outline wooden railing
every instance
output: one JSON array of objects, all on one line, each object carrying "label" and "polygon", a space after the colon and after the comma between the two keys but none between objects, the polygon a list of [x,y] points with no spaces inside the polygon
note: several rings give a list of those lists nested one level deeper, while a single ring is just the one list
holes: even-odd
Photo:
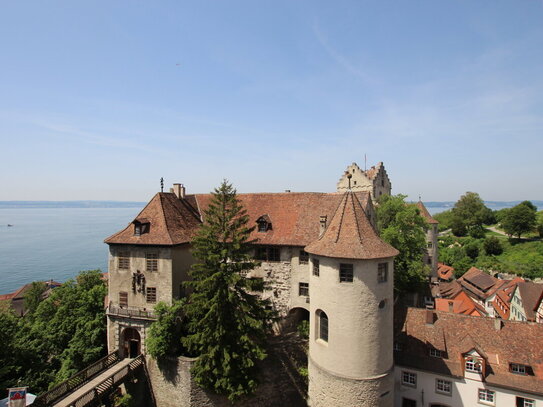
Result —
[{"label": "wooden railing", "polygon": [[143,355],[140,355],[133,360],[129,364],[102,381],[100,384],[82,395],[71,403],[69,407],[88,407],[102,404],[102,397],[122,383],[127,377],[131,377],[137,369],[145,366],[145,361]]},{"label": "wooden railing", "polygon": [[150,319],[157,319],[156,314],[151,310],[144,310],[137,308],[122,307],[114,305],[110,303],[106,311],[107,314],[121,316],[125,316],[141,318]]},{"label": "wooden railing", "polygon": [[115,351],[104,357],[53,388],[45,393],[38,396],[35,400],[33,404],[34,407],[44,407],[49,406],[61,398],[70,393],[71,393],[86,383],[90,379],[113,365],[121,360],[117,351]]}]

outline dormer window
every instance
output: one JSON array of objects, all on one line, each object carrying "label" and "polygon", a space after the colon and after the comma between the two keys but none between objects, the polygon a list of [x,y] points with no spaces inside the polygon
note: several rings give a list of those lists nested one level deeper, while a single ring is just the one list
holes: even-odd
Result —
[{"label": "dormer window", "polygon": [[482,361],[476,358],[468,357],[467,357],[465,361],[465,370],[469,372],[478,373],[482,373]]},{"label": "dormer window", "polygon": [[528,373],[529,366],[527,366],[522,364],[510,363],[510,371],[515,374],[523,375],[527,375]]},{"label": "dormer window", "polygon": [[134,219],[133,225],[134,223],[134,235],[136,236],[140,236],[145,233],[148,233],[150,230],[150,221],[144,218],[140,218],[135,220]]},{"label": "dormer window", "polygon": [[268,215],[264,215],[260,217],[259,217],[256,222],[258,226],[257,225],[258,232],[266,232],[270,230],[272,230],[272,224],[270,219]]}]

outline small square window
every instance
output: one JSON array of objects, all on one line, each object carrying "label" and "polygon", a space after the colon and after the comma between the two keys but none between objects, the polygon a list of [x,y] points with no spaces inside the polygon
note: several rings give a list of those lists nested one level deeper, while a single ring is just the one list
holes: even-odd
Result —
[{"label": "small square window", "polygon": [[387,282],[388,276],[388,263],[379,263],[378,266],[378,282],[381,283]]},{"label": "small square window", "polygon": [[401,351],[402,349],[402,347],[400,343],[396,342],[394,342],[393,349],[394,347],[394,351]]},{"label": "small square window", "polygon": [[340,264],[340,270],[339,281],[342,282],[353,282],[353,264]]},{"label": "small square window", "polygon": [[535,400],[531,399],[529,399],[517,396],[516,399],[516,407],[535,407]]},{"label": "small square window", "polygon": [[481,362],[476,360],[470,359],[466,359],[465,364],[465,370],[469,372],[480,373],[482,372],[482,369]]},{"label": "small square window", "polygon": [[309,284],[307,283],[300,282],[299,285],[299,296],[309,296]]},{"label": "small square window", "polygon": [[147,253],[146,256],[146,270],[151,272],[155,272],[158,271],[158,254],[154,253]]},{"label": "small square window", "polygon": [[442,356],[442,352],[439,350],[434,348],[430,348],[430,349],[429,353],[431,357],[441,358]]},{"label": "small square window", "polygon": [[402,371],[402,384],[408,386],[412,387],[416,387],[417,383],[417,375],[414,373],[409,372],[405,371]]},{"label": "small square window", "polygon": [[156,303],[157,299],[157,292],[156,287],[147,287],[146,290],[146,297],[147,303]]},{"label": "small square window", "polygon": [[511,363],[510,366],[510,371],[513,373],[521,375],[526,375],[527,373],[526,365]]},{"label": "small square window", "polygon": [[450,395],[452,392],[452,383],[453,382],[440,379],[436,379],[436,392],[439,393]]},{"label": "small square window", "polygon": [[478,400],[486,404],[491,404],[493,405],[495,401],[495,392],[490,390],[484,389],[478,389]]},{"label": "small square window", "polygon": [[320,274],[320,264],[318,259],[313,258],[312,260],[313,264],[313,275],[318,277]]},{"label": "small square window", "polygon": [[118,256],[118,268],[121,269],[130,269],[130,254],[127,252],[120,252]]},{"label": "small square window", "polygon": [[119,304],[121,307],[126,306],[128,306],[128,293],[126,292],[119,292]]},{"label": "small square window", "polygon": [[427,242],[427,248],[432,248],[433,246],[432,242]]},{"label": "small square window", "polygon": [[299,253],[299,264],[308,264],[309,258],[309,254],[306,252],[302,250],[300,250]]}]

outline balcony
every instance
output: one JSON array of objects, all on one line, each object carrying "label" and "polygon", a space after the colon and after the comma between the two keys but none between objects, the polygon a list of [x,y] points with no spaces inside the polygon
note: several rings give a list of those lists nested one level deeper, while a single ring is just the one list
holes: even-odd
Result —
[{"label": "balcony", "polygon": [[110,301],[110,303],[106,310],[107,315],[133,318],[151,320],[156,320],[157,317],[153,310],[148,310],[144,308],[131,307],[125,306],[112,305]]}]

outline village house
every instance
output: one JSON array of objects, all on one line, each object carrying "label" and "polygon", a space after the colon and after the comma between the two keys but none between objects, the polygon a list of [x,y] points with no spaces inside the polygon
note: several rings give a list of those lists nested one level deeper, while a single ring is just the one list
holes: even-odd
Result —
[{"label": "village house", "polygon": [[510,307],[510,319],[518,321],[536,321],[536,311],[538,306],[538,302],[543,292],[543,284],[538,284],[531,282],[519,282],[512,293]]}]

